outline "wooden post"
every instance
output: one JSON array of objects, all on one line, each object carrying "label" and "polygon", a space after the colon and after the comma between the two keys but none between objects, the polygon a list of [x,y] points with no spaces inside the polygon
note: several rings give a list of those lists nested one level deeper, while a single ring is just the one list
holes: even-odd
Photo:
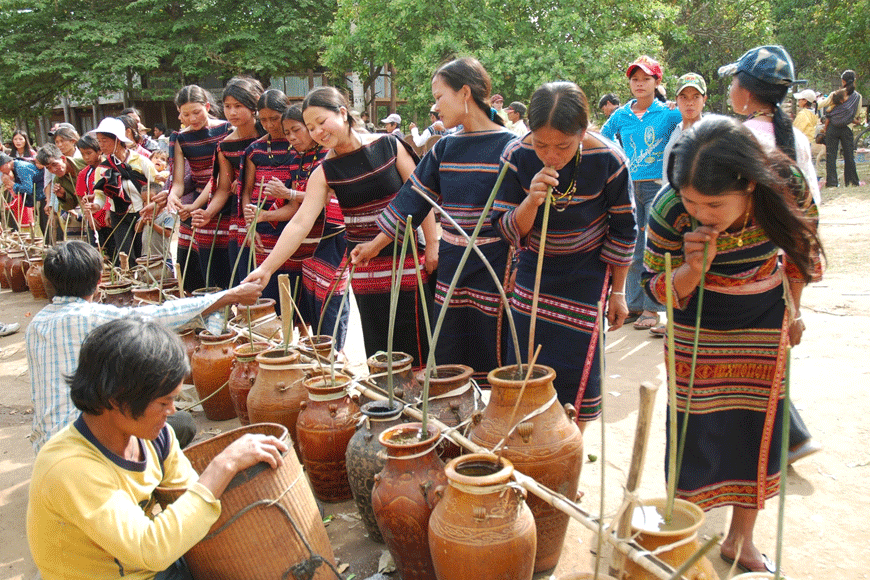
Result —
[{"label": "wooden post", "polygon": [[391,62],[388,66],[390,73],[390,113],[395,113],[397,106],[397,92],[395,83],[395,79],[396,73],[394,65]]}]

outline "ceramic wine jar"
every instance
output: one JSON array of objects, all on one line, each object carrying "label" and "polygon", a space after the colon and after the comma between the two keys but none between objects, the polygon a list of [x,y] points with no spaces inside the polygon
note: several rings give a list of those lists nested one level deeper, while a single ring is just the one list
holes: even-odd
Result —
[{"label": "ceramic wine jar", "polygon": [[333,502],[344,501],[353,497],[348,478],[346,463],[346,453],[348,445],[355,432],[360,413],[357,403],[353,401],[347,391],[349,380],[342,376],[336,376],[334,382],[328,374],[307,379],[304,384],[308,392],[308,399],[302,402],[296,427],[299,447],[305,469],[316,497],[322,501]]},{"label": "ceramic wine jar", "polygon": [[26,278],[27,269],[29,268],[29,263],[25,258],[25,253],[22,251],[13,251],[8,253],[7,262],[5,268],[5,275],[9,284],[9,288],[14,292],[23,292],[28,290]]},{"label": "ceramic wine jar", "polygon": [[[392,352],[393,362],[392,367],[394,395],[409,405],[416,405],[422,392],[422,387],[415,376],[412,369],[413,358],[408,354],[400,352]],[[389,385],[388,373],[389,369],[387,353],[381,352],[368,358],[367,363],[370,373],[370,380],[376,384],[384,393],[388,393]]]},{"label": "ceramic wine jar", "polygon": [[248,342],[233,349],[234,361],[229,379],[228,387],[235,411],[242,425],[249,425],[250,421],[247,406],[247,398],[258,374],[259,368],[256,357],[270,348],[270,344],[258,342],[252,345]]},{"label": "ceramic wine jar", "polygon": [[30,263],[30,267],[27,272],[26,277],[26,282],[32,294],[35,299],[47,299],[48,297],[46,289],[43,280],[42,272],[43,272],[43,258],[33,258]]},{"label": "ceramic wine jar", "polygon": [[[192,356],[196,348],[200,343],[197,330],[188,328],[179,333],[181,339],[185,349],[189,362],[192,360]],[[193,380],[192,371],[183,379],[183,383],[188,384],[193,384]]]},{"label": "ceramic wine jar", "polygon": [[10,284],[5,272],[9,262],[8,252],[4,249],[5,250],[0,251],[0,288],[6,289],[10,288]]},{"label": "ceramic wine jar", "polygon": [[[523,394],[512,425],[508,424],[510,420],[527,371],[527,366],[517,374],[517,367],[513,365],[496,369],[487,374],[491,389],[490,401],[470,433],[472,442],[494,451],[500,443],[504,456],[520,472],[570,499],[576,498],[583,457],[583,443],[582,436],[569,411],[558,403],[552,380],[557,376],[552,368],[537,364]],[[535,573],[551,569],[558,563],[570,517],[537,497],[528,497],[528,503],[535,517],[538,548],[535,565]]]},{"label": "ceramic wine jar", "polygon": [[[473,369],[467,365],[455,364],[443,364],[435,367],[430,378],[428,413],[449,427],[457,427],[462,423],[470,420],[474,412],[482,406],[471,383]],[[460,447],[448,440],[443,440],[440,452],[441,457],[446,460],[459,456],[462,451]],[[425,370],[421,370],[416,375],[417,382],[422,386],[425,381]],[[422,404],[417,406],[422,409]]]},{"label": "ceramic wine jar", "polygon": [[403,405],[395,399],[392,408],[387,401],[373,401],[362,405],[361,412],[364,417],[358,424],[357,430],[349,442],[346,453],[346,462],[348,478],[357,508],[370,538],[380,543],[384,541],[376,521],[372,506],[372,491],[375,475],[381,472],[386,462],[386,452],[379,440],[380,434],[388,428],[401,423]]},{"label": "ceramic wine jar", "polygon": [[233,361],[232,347],[237,335],[233,332],[228,332],[221,335],[213,335],[207,331],[201,331],[199,335],[200,345],[195,348],[191,360],[191,367],[194,385],[200,399],[207,418],[214,421],[224,421],[236,417],[235,411],[227,384],[231,373]]},{"label": "ceramic wine jar", "polygon": [[427,436],[421,440],[419,436],[422,428],[421,423],[409,423],[390,427],[379,436],[380,443],[387,449],[387,459],[384,469],[376,476],[372,494],[372,505],[378,526],[403,580],[437,580],[428,542],[428,523],[432,508],[435,489],[446,484],[444,465],[437,453],[437,444],[441,431],[433,425],[427,426]]},{"label": "ceramic wine jar", "polygon": [[259,370],[247,399],[247,409],[251,423],[268,422],[282,424],[288,429],[295,449],[300,458],[297,433],[297,421],[301,408],[301,402],[307,399],[307,392],[304,385],[306,365],[299,365],[299,353],[291,349],[285,353],[283,348],[277,348],[259,354],[256,358]]},{"label": "ceramic wine jar", "polygon": [[[671,522],[665,523],[664,518],[666,499],[658,498],[644,502],[634,510],[632,520],[632,533],[636,535],[635,541],[647,550],[653,551],[662,546],[679,544],[673,548],[658,553],[657,557],[677,569],[698,551],[700,544],[697,534],[705,519],[704,512],[696,505],[681,499],[675,499]],[[704,555],[683,576],[688,580],[720,580],[709,560]],[[655,580],[655,576],[627,559],[623,580]]]},{"label": "ceramic wine jar", "polygon": [[106,304],[111,304],[120,307],[127,307],[134,306],[134,296],[132,290],[132,282],[117,282],[102,286],[102,291],[103,297],[102,302]]},{"label": "ceramic wine jar", "polygon": [[430,551],[438,580],[528,580],[532,579],[536,549],[536,535],[534,518],[524,498],[526,493],[512,482],[513,467],[509,461],[487,454],[470,454],[451,460],[446,467],[448,485],[437,494],[437,503],[430,517],[428,533]]},{"label": "ceramic wine jar", "polygon": [[283,339],[282,322],[279,318],[275,310],[275,300],[270,298],[259,298],[257,303],[249,307],[241,306],[238,307],[238,316],[232,321],[242,327],[247,328],[249,324],[248,313],[250,311],[250,323],[252,332],[266,339],[279,341]]},{"label": "ceramic wine jar", "polygon": [[315,335],[310,337],[306,336],[301,337],[298,344],[298,349],[300,353],[314,360],[320,360],[321,364],[327,365],[332,361],[334,341],[332,337],[327,335]]}]

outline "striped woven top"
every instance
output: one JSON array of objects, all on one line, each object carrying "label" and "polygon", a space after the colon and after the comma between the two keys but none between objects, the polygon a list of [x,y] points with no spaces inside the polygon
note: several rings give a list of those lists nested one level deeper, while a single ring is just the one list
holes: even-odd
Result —
[{"label": "striped woven top", "polygon": [[183,156],[190,166],[192,178],[197,189],[201,191],[211,179],[214,165],[214,155],[218,144],[234,129],[228,121],[212,126],[193,131],[172,132],[169,142],[170,175],[173,171],[172,167],[174,160],[174,148],[177,144],[181,147]]}]

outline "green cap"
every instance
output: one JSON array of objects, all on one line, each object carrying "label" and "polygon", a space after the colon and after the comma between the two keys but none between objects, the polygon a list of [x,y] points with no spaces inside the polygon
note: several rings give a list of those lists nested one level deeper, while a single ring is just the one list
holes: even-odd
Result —
[{"label": "green cap", "polygon": [[696,88],[702,95],[706,95],[707,91],[706,83],[703,77],[697,73],[692,72],[682,75],[678,80],[678,89],[675,95],[679,95],[683,89],[690,86]]}]

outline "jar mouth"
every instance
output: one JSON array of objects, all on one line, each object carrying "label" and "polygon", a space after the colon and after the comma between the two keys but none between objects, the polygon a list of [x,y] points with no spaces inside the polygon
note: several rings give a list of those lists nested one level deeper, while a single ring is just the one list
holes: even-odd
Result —
[{"label": "jar mouth", "polygon": [[[674,521],[673,525],[664,522],[664,513],[667,500],[663,498],[655,498],[650,500],[644,501],[634,511],[632,521],[632,528],[642,533],[660,536],[683,536],[697,532],[706,519],[704,513],[697,505],[679,498],[675,499],[673,515]],[[655,521],[655,517],[651,518],[647,514],[659,515],[662,525]]]},{"label": "jar mouth", "polygon": [[[429,382],[441,382],[454,381],[460,378],[466,379],[470,379],[474,372],[472,368],[466,365],[456,364],[443,364],[434,366]],[[417,380],[422,384],[425,379],[426,370],[422,369],[416,373]]]},{"label": "jar mouth", "polygon": [[297,362],[299,358],[299,354],[295,349],[290,348],[285,352],[283,348],[270,348],[272,349],[261,352],[257,355],[257,360],[262,364],[269,364],[273,365],[280,364],[291,364]]},{"label": "jar mouth", "polygon": [[371,419],[376,420],[388,420],[401,416],[403,409],[403,404],[397,400],[393,400],[392,408],[388,401],[374,401],[364,404],[361,408],[362,412]]},{"label": "jar mouth", "polygon": [[514,470],[513,465],[509,460],[487,453],[476,453],[461,456],[450,461],[445,469],[449,481],[464,485],[479,486],[491,486],[505,484],[510,480]]},{"label": "jar mouth", "polygon": [[413,423],[407,423],[391,427],[380,434],[379,439],[380,443],[386,447],[391,448],[416,447],[424,447],[433,446],[440,436],[441,432],[439,428],[431,424],[427,426],[428,437],[420,439],[420,435],[422,431],[422,424],[418,422]]},{"label": "jar mouth", "polygon": [[[528,364],[518,365],[510,365],[497,368],[489,372],[488,377],[489,382],[500,381],[503,383],[518,382],[520,384],[525,381],[525,378],[528,372]],[[528,381],[551,380],[555,377],[555,370],[550,367],[539,364],[535,364]]]}]

